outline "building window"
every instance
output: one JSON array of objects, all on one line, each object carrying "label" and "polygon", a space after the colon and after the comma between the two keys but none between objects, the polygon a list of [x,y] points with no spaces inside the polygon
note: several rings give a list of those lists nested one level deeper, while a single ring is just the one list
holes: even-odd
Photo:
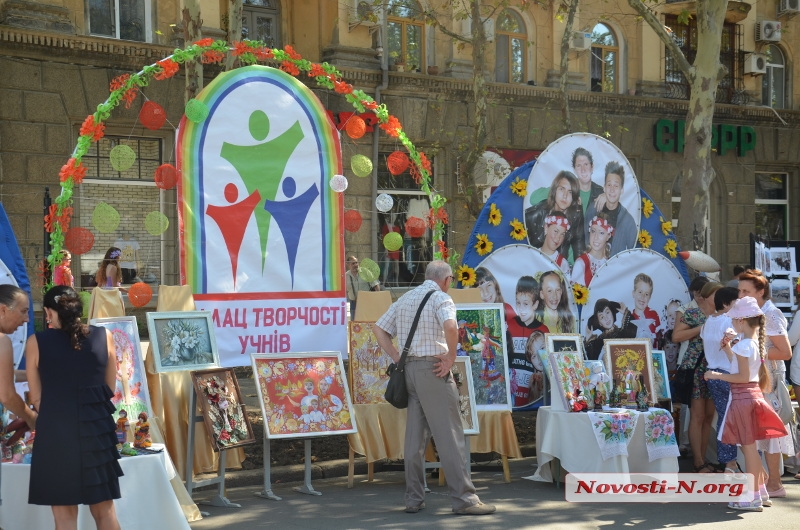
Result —
[{"label": "building window", "polygon": [[418,2],[414,0],[388,0],[387,13],[388,35],[389,65],[404,64],[406,71],[419,72],[424,68],[423,59],[425,57],[424,26],[423,12]]},{"label": "building window", "polygon": [[496,42],[496,81],[507,83],[523,83],[527,82],[526,67],[527,62],[526,45],[526,28],[524,22],[520,16],[510,9],[505,9],[497,19]]},{"label": "building window", "polygon": [[150,0],[88,0],[88,25],[90,34],[126,40],[145,42],[153,42],[153,17],[152,4]]},{"label": "building window", "polygon": [[244,0],[242,12],[242,39],[258,40],[263,42],[270,47],[278,47],[280,42],[279,33],[278,2],[275,0]]},{"label": "building window", "polygon": [[755,172],[755,204],[756,208],[755,223],[755,234],[765,239],[787,240],[789,236],[787,228],[788,224],[788,173]]},{"label": "building window", "polygon": [[[174,284],[178,281],[174,266],[165,263],[163,250],[167,243],[174,244],[174,222],[164,234],[152,235],[152,226],[146,224],[148,213],[157,212],[174,219],[175,205],[173,192],[165,192],[156,187],[153,179],[155,170],[162,163],[164,141],[159,138],[124,137],[106,136],[96,143],[92,143],[82,162],[87,168],[87,174],[82,185],[77,189],[75,226],[94,227],[95,242],[93,248],[85,254],[75,257],[73,265],[80,271],[80,287],[91,286],[99,263],[110,246],[120,247],[123,241],[136,251],[132,261],[137,266],[123,268],[136,270],[135,278],[156,287],[160,284]],[[112,148],[121,143],[133,148],[138,158],[132,167],[124,172],[115,171],[111,166],[109,155]],[[108,231],[97,228],[103,219],[103,211],[97,208],[102,203],[112,207],[120,217],[116,230]]]},{"label": "building window", "polygon": [[[419,186],[414,180],[409,170],[400,175],[394,176],[388,170],[385,161],[390,152],[380,153],[380,158],[384,163],[379,164],[378,175],[378,194],[387,193],[394,199],[393,207],[387,212],[378,212],[379,231],[376,235],[379,249],[378,261],[381,268],[381,283],[388,287],[407,287],[421,284],[424,280],[425,264],[432,260],[433,252],[431,247],[432,233],[427,224],[430,207],[427,195],[420,190]],[[391,231],[398,232],[403,236],[403,246],[396,251],[389,251],[384,247],[383,240],[386,234]],[[407,222],[410,217],[418,217],[427,223],[421,234],[414,230],[407,230]],[[435,181],[433,173],[430,178],[432,187]]]},{"label": "building window", "polygon": [[592,33],[592,42],[590,63],[591,73],[591,91],[614,93],[618,92],[618,82],[619,45],[616,37],[610,27],[601,23],[594,26]]},{"label": "building window", "polygon": [[770,45],[765,49],[765,54],[767,58],[767,70],[762,79],[762,105],[769,106],[775,108],[786,108],[785,89],[785,60],[784,55],[778,46],[774,45]]}]

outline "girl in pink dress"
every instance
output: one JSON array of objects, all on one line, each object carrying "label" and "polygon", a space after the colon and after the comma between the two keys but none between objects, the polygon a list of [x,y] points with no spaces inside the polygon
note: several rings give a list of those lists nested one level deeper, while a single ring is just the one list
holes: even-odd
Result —
[{"label": "girl in pink dress", "polygon": [[[722,348],[738,369],[738,373],[726,374],[710,370],[704,373],[705,380],[721,380],[731,383],[731,397],[725,417],[723,429],[718,437],[723,443],[740,445],[745,458],[746,470],[754,475],[756,490],[752,492],[752,500],[742,500],[729,503],[728,508],[751,511],[763,511],[763,505],[771,506],[765,483],[766,476],[756,446],[756,440],[784,437],[787,432],[779,417],[763,397],[762,390],[771,388],[770,374],[765,365],[766,353],[765,345],[766,335],[764,314],[753,297],[745,297],[737,300],[727,314],[732,320],[734,330],[728,330],[722,340]],[[744,338],[732,345],[737,333]]]}]

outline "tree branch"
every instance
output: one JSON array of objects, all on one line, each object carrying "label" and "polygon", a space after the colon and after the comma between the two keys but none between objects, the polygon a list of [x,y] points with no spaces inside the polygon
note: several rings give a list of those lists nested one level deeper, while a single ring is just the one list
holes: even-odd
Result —
[{"label": "tree branch", "polygon": [[663,24],[649,8],[643,4],[642,0],[628,0],[629,5],[641,16],[659,37],[666,46],[670,54],[676,62],[679,69],[686,78],[690,84],[695,77],[695,69],[688,61],[679,47]]}]

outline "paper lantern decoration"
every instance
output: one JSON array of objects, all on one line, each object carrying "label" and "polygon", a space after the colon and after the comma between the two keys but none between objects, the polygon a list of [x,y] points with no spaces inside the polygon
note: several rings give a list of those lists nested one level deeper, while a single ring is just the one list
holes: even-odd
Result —
[{"label": "paper lantern decoration", "polygon": [[152,130],[157,130],[162,127],[166,120],[166,113],[162,106],[152,101],[146,101],[142,106],[139,115],[139,120],[145,128]]},{"label": "paper lantern decoration", "polygon": [[169,220],[165,215],[157,211],[153,211],[148,213],[145,219],[145,228],[150,235],[157,236],[163,234],[167,229],[169,225]]},{"label": "paper lantern decoration", "polygon": [[347,178],[343,175],[334,175],[329,182],[329,184],[332,190],[338,193],[340,193],[346,190],[348,186]]},{"label": "paper lantern decoration", "polygon": [[361,260],[359,270],[359,277],[364,281],[368,283],[372,283],[380,278],[380,268],[376,262],[368,258],[366,258]]},{"label": "paper lantern decoration", "polygon": [[384,246],[387,250],[391,251],[395,251],[400,249],[403,243],[403,239],[402,235],[398,232],[390,232],[385,235],[383,240]]},{"label": "paper lantern decoration", "polygon": [[92,224],[100,233],[109,233],[113,232],[118,228],[120,221],[120,215],[118,211],[110,205],[104,202],[100,202],[95,208],[92,215]]},{"label": "paper lantern decoration", "polygon": [[191,121],[195,123],[202,123],[208,116],[209,110],[206,104],[196,99],[190,99],[185,106],[185,116]]},{"label": "paper lantern decoration", "polygon": [[362,178],[371,175],[373,167],[372,161],[364,155],[358,154],[351,157],[351,168],[354,174]]},{"label": "paper lantern decoration", "polygon": [[357,232],[360,228],[362,224],[362,217],[359,211],[355,210],[349,210],[344,213],[344,226],[347,231],[352,232]]},{"label": "paper lantern decoration", "polygon": [[174,188],[177,182],[178,174],[177,170],[172,164],[163,164],[156,169],[154,177],[154,182],[158,188],[165,190]]},{"label": "paper lantern decoration", "polygon": [[402,174],[409,168],[410,160],[407,154],[401,151],[394,151],[387,157],[387,167],[390,173],[396,176]]},{"label": "paper lantern decoration", "polygon": [[153,293],[152,288],[147,284],[143,282],[137,282],[130,287],[128,291],[128,298],[133,306],[139,308],[144,306],[152,300]]},{"label": "paper lantern decoration", "polygon": [[360,117],[354,114],[347,122],[345,128],[346,132],[351,139],[358,139],[364,136],[366,129],[366,124],[364,120]]},{"label": "paper lantern decoration", "polygon": [[127,145],[120,144],[111,149],[109,154],[110,162],[113,169],[122,172],[130,168],[136,160],[136,155],[132,148]]},{"label": "paper lantern decoration", "polygon": [[427,226],[425,221],[421,218],[412,216],[407,219],[405,226],[405,230],[408,236],[414,238],[418,238],[423,236],[426,230]]},{"label": "paper lantern decoration", "polygon": [[390,210],[393,206],[394,201],[391,196],[385,193],[381,193],[383,194],[378,195],[375,202],[377,209],[381,212],[386,212]]},{"label": "paper lantern decoration", "polygon": [[82,227],[73,227],[68,230],[64,238],[64,246],[74,255],[80,255],[86,253],[93,247],[95,238],[91,231]]}]

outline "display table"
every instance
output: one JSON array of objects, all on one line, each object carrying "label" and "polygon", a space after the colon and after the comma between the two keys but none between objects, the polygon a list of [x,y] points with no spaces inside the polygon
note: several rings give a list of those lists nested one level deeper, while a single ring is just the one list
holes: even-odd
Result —
[{"label": "display table", "polygon": [[[115,501],[116,512],[121,528],[138,528],[191,529],[170,484],[164,456],[156,454],[131,457],[123,457],[120,461],[124,476],[120,478],[121,499]],[[51,507],[27,504],[30,472],[30,465],[20,464],[2,464],[2,505],[0,509],[0,528],[9,530],[24,529],[48,530],[55,529]],[[79,506],[78,529],[83,530],[92,530],[96,528],[88,506]]]},{"label": "display table", "polygon": [[[534,475],[525,479],[550,482],[554,479],[551,469],[551,462],[558,458],[563,469],[569,472],[600,473],[623,472],[652,473],[665,473],[678,472],[678,464],[677,457],[667,457],[649,461],[644,435],[645,423],[644,418],[639,418],[633,435],[627,447],[628,456],[615,456],[603,461],[588,414],[553,410],[549,407],[540,407],[537,414],[536,435],[536,446],[538,469]],[[644,414],[634,411],[628,411],[635,414]],[[560,482],[560,476],[555,476],[556,480]]]},{"label": "display table", "polygon": [[[398,409],[387,403],[380,404],[353,405],[358,432],[348,435],[350,450],[350,458],[348,474],[348,486],[352,488],[354,469],[354,454],[364,455],[368,464],[368,479],[373,480],[372,463],[383,459],[400,460],[404,458],[404,442],[407,410]],[[510,474],[508,466],[508,458],[522,458],[510,411],[478,411],[479,435],[470,437],[470,451],[480,453],[496,452],[501,455],[505,482],[510,482]]]}]

